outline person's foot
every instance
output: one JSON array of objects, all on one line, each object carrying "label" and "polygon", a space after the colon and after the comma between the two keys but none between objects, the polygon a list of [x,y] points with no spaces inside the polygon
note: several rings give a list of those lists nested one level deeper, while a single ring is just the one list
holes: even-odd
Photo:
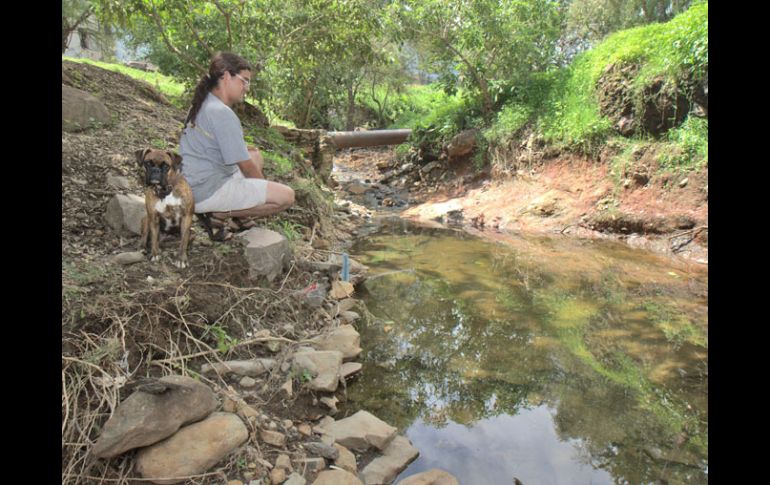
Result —
[{"label": "person's foot", "polygon": [[256,227],[256,223],[253,219],[247,218],[243,218],[235,217],[230,220],[229,227],[232,231],[239,232],[244,231]]},{"label": "person's foot", "polygon": [[212,241],[217,241],[221,242],[229,240],[232,238],[232,233],[228,230],[227,225],[225,220],[219,219],[213,216],[212,213],[198,213],[196,215]]}]

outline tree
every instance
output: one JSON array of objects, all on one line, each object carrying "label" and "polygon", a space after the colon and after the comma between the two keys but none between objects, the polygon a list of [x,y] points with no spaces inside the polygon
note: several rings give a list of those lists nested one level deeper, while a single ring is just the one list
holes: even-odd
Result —
[{"label": "tree", "polygon": [[70,37],[78,28],[83,26],[88,19],[94,14],[95,8],[93,4],[88,0],[62,0],[62,55],[66,51]]},{"label": "tree", "polygon": [[416,41],[439,72],[443,72],[444,82],[449,89],[456,83],[468,90],[470,94],[479,98],[483,113],[489,116],[505,86],[522,82],[533,72],[544,70],[550,65],[556,42],[561,32],[563,10],[558,2],[550,0],[522,0],[514,2],[501,2],[494,0],[405,0],[393,3],[391,7],[404,27],[404,35]]},{"label": "tree", "polygon": [[600,40],[608,34],[615,31],[655,22],[665,22],[689,8],[692,0],[573,0],[569,7],[567,15],[567,32],[575,38],[591,43]]}]

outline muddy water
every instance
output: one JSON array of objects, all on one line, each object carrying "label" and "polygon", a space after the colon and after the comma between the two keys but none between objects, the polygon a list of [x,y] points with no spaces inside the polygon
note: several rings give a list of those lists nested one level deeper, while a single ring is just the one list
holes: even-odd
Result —
[{"label": "muddy water", "polygon": [[526,484],[707,483],[708,385],[707,273],[677,266],[670,260],[616,242],[524,237],[501,244],[484,241],[454,230],[422,228],[394,218],[350,250],[354,257],[371,267],[373,275],[365,284],[364,298],[373,317],[359,326],[363,348],[364,374],[349,386],[345,415],[364,408],[395,426],[420,449],[420,456],[398,478],[436,467],[452,472],[462,484],[514,484],[514,477]]}]

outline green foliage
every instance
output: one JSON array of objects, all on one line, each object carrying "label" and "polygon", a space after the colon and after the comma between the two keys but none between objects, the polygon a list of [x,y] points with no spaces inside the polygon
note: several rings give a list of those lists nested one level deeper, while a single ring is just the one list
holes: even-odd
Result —
[{"label": "green foliage", "polygon": [[277,153],[265,150],[261,150],[265,163],[265,168],[272,171],[274,173],[279,176],[287,175],[293,170],[294,166],[293,162],[285,157]]},{"label": "green foliage", "polygon": [[574,0],[569,5],[567,13],[567,32],[568,36],[589,41],[596,41],[608,34],[615,31],[655,22],[664,22],[687,9],[691,2],[687,0],[681,1],[675,0]]},{"label": "green foliage", "polygon": [[457,0],[407,0],[391,4],[391,9],[399,19],[404,28],[404,34],[417,42],[436,71],[442,73],[440,81],[448,93],[453,93],[458,86],[464,88],[464,94],[478,104],[485,115],[491,115],[494,106],[504,94],[511,81],[519,83],[529,78],[532,73],[545,70],[553,54],[560,31],[562,16],[557,3],[546,0],[525,0],[514,2],[500,2],[493,0],[480,0],[472,2]]},{"label": "green foliage", "polygon": [[224,328],[218,325],[211,325],[208,330],[213,333],[217,341],[217,349],[221,354],[226,354],[236,346],[238,342],[238,339],[231,337]]},{"label": "green foliage", "polygon": [[497,117],[493,124],[483,132],[485,139],[492,143],[501,143],[518,133],[530,119],[534,113],[533,109],[529,106],[512,102],[503,106],[503,108],[497,113]]},{"label": "green foliage", "polygon": [[80,63],[93,65],[101,68],[107,70],[120,73],[133,78],[147,82],[171,99],[178,98],[184,94],[185,85],[172,77],[155,72],[148,72],[114,63],[110,63],[81,58],[62,57],[63,60]]},{"label": "green foliage", "polygon": [[688,117],[682,125],[668,132],[667,137],[670,143],[668,148],[658,159],[663,170],[686,170],[695,169],[708,165],[708,119]]},{"label": "green foliage", "polygon": [[708,343],[707,338],[690,320],[686,315],[678,311],[674,306],[664,303],[649,300],[642,303],[642,308],[646,311],[654,325],[663,333],[667,341],[671,343],[677,349],[686,342],[704,348],[708,348]]},{"label": "green foliage", "polygon": [[654,78],[661,76],[673,85],[690,77],[698,79],[708,70],[708,3],[695,5],[666,24],[654,24],[622,31],[611,35],[593,49],[578,56],[570,66],[555,72],[551,94],[544,105],[544,110],[538,121],[538,126],[547,141],[575,148],[585,152],[595,151],[599,145],[605,141],[610,132],[611,122],[600,114],[595,92],[597,82],[606,68],[612,65],[634,63],[639,65],[640,69],[633,82],[634,97],[641,100],[643,88]]},{"label": "green foliage", "polygon": [[270,227],[284,235],[291,245],[302,238],[301,226],[291,221],[282,220],[280,221],[273,221],[270,223]]}]

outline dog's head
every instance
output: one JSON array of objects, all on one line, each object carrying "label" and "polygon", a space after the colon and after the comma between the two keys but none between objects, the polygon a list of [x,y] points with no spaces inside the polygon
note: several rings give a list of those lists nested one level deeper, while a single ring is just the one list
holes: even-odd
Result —
[{"label": "dog's head", "polygon": [[160,189],[166,188],[170,185],[169,181],[174,179],[181,169],[182,157],[175,153],[165,150],[147,148],[135,151],[137,162],[145,171],[145,186]]}]

